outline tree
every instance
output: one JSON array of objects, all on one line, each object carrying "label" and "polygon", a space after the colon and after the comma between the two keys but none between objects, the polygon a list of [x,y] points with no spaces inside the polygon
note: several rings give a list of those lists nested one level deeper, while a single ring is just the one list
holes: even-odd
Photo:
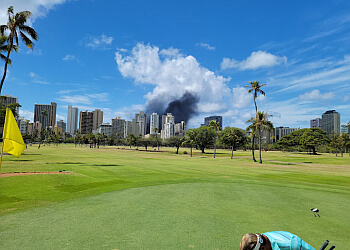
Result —
[{"label": "tree", "polygon": [[148,150],[148,146],[151,146],[152,145],[152,141],[151,138],[140,138],[139,143],[143,146],[144,146],[146,151]]},{"label": "tree", "polygon": [[231,160],[233,157],[233,151],[236,150],[237,147],[242,146],[244,145],[246,141],[246,137],[243,130],[242,130],[238,128],[227,127],[222,131],[221,135],[221,139],[222,143],[231,147]]},{"label": "tree", "polygon": [[328,144],[330,140],[329,139],[326,132],[319,128],[312,128],[308,129],[304,129],[301,137],[301,141],[302,145],[311,150],[314,155],[316,155],[316,147],[317,147],[324,144]]},{"label": "tree", "polygon": [[[262,111],[258,111],[255,120],[256,121],[251,124],[254,124],[255,130],[256,131],[258,132],[259,144],[259,161],[260,165],[262,163],[261,152],[261,135],[263,131],[271,131],[273,130],[273,126],[272,122],[268,120],[268,117],[272,116],[267,114],[269,113]],[[252,120],[255,118],[253,117],[250,119]]]},{"label": "tree", "polygon": [[340,134],[333,131],[330,135],[330,144],[331,148],[333,148],[335,150],[336,154],[337,157],[338,155],[338,148],[340,148],[339,141]]},{"label": "tree", "polygon": [[18,103],[14,103],[6,105],[3,104],[3,100],[7,99],[6,98],[6,96],[0,96],[0,126],[3,127],[4,125],[6,113],[6,108],[9,108],[12,112],[15,118],[18,118],[17,108],[18,108],[22,106]]},{"label": "tree", "polygon": [[251,131],[250,138],[251,136],[252,152],[252,159],[255,163],[256,162],[255,155],[254,156],[255,142],[255,137],[257,132],[256,127],[256,118],[253,117],[251,118],[250,119],[246,121],[246,123],[250,123],[250,124],[246,129],[247,132]]},{"label": "tree", "polygon": [[[350,147],[350,139],[349,134],[345,133],[342,133],[338,138],[338,144],[340,148],[341,153],[341,157],[343,157],[343,152],[345,151],[346,153],[346,149]],[[350,153],[349,151],[349,155],[350,157]]]},{"label": "tree", "polygon": [[214,157],[215,159],[216,151],[216,143],[218,134],[218,130],[219,131],[221,130],[221,126],[220,126],[219,122],[218,122],[215,120],[211,120],[209,124],[209,128],[211,128],[215,130],[214,145]]},{"label": "tree", "polygon": [[157,138],[158,132],[158,128],[156,127],[154,128],[153,129],[154,133],[155,131],[155,136],[156,138],[155,137],[157,145],[158,152],[159,150],[158,137]]},{"label": "tree", "polygon": [[137,139],[134,134],[128,134],[126,139],[127,143],[130,147],[131,149],[131,146],[136,146],[137,143]]},{"label": "tree", "polygon": [[176,154],[178,154],[179,148],[182,144],[184,142],[184,138],[182,137],[177,136],[173,136],[167,139],[167,141],[168,145],[172,147],[176,147],[177,151],[176,149]]},{"label": "tree", "polygon": [[188,130],[185,135],[183,143],[184,145],[188,145],[189,143],[190,147],[190,157],[192,157],[192,150],[193,146],[195,143],[195,137],[196,135],[194,131],[192,130]]},{"label": "tree", "polygon": [[11,52],[19,47],[19,36],[28,48],[33,49],[34,44],[32,40],[38,40],[38,35],[34,29],[26,25],[25,24],[32,14],[28,11],[19,12],[15,14],[12,6],[8,8],[8,23],[0,26],[0,32],[3,36],[8,30],[9,34],[7,40],[7,54],[5,62],[4,71],[3,77],[2,77],[0,85],[0,95],[2,90],[3,84],[6,77],[7,71],[7,67],[10,62],[9,59]]},{"label": "tree", "polygon": [[[264,84],[260,85],[258,81],[252,81],[254,82],[248,81],[251,84],[249,85],[244,86],[251,89],[248,90],[248,93],[253,93],[253,98],[255,107],[256,115],[257,117],[258,110],[256,102],[256,98],[257,98],[259,93],[265,96],[265,93],[262,89],[261,91],[261,87],[265,86],[267,84]],[[252,157],[254,162],[256,162],[256,160],[254,156],[254,152],[255,134],[253,130],[251,135],[252,139]]]},{"label": "tree", "polygon": [[260,85],[258,81],[251,82],[249,81],[247,81],[251,84],[249,85],[244,86],[251,89],[248,90],[248,93],[252,93],[253,91],[253,95],[255,107],[256,113],[258,112],[257,104],[256,103],[256,99],[259,93],[265,96],[265,92],[261,90],[261,87],[265,86],[267,84],[264,84]]},{"label": "tree", "polygon": [[[6,62],[6,60],[11,67],[12,65],[12,61],[6,57],[6,56],[1,53],[3,52],[7,52],[8,50],[8,45],[6,44],[8,37],[3,34],[0,34],[0,59]],[[13,50],[15,49],[14,47]]]},{"label": "tree", "polygon": [[213,144],[214,140],[215,133],[208,127],[206,126],[202,126],[196,129],[192,129],[194,136],[195,145],[203,152],[201,153],[205,153],[205,148],[209,147],[208,146]]}]

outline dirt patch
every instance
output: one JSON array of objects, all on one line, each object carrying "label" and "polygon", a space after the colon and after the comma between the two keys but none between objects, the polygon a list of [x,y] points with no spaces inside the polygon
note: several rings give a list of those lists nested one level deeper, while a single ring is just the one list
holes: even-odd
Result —
[{"label": "dirt patch", "polygon": [[4,173],[0,173],[0,178],[3,177],[19,176],[24,175],[28,175],[45,174],[71,174],[74,172],[64,171],[52,171],[50,172],[20,172]]}]

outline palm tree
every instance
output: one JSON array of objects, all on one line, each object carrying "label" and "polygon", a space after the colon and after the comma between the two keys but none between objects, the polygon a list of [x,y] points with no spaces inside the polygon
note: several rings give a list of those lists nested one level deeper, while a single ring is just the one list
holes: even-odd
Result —
[{"label": "palm tree", "polygon": [[[8,50],[8,44],[7,46],[6,42],[8,38],[8,37],[3,34],[0,34],[0,55],[0,59],[6,62],[6,60],[11,67],[12,65],[12,61],[5,56],[6,55],[1,54],[3,52],[7,52]],[[17,48],[15,47],[12,49],[17,51]]]},{"label": "palm tree", "polygon": [[271,131],[273,130],[273,126],[272,122],[268,120],[269,119],[267,118],[272,116],[267,114],[269,113],[262,111],[258,111],[256,118],[256,122],[255,127],[256,125],[256,131],[258,131],[259,141],[259,161],[260,165],[262,163],[261,154],[261,133],[264,131]]},{"label": "palm tree", "polygon": [[[264,84],[260,85],[258,81],[252,81],[254,82],[248,81],[251,84],[249,85],[244,86],[251,89],[248,90],[248,93],[252,93],[253,92],[254,105],[255,105],[256,116],[257,116],[258,110],[256,102],[256,99],[259,93],[265,96],[265,92],[261,90],[261,87],[265,86],[267,84]],[[254,131],[252,130],[252,157],[254,162],[256,162],[256,160],[254,156],[255,133],[253,133]]]},{"label": "palm tree", "polygon": [[216,151],[216,142],[218,134],[218,131],[222,130],[221,129],[221,127],[218,121],[214,120],[211,120],[209,124],[209,127],[215,129],[214,147],[214,157],[215,159]]},{"label": "palm tree", "polygon": [[9,31],[9,35],[7,39],[7,54],[4,69],[4,73],[0,85],[0,94],[2,89],[4,81],[6,77],[7,69],[8,64],[10,63],[9,58],[12,51],[17,49],[19,45],[19,36],[28,48],[33,49],[34,44],[32,40],[38,40],[38,35],[34,29],[26,25],[25,24],[32,14],[31,12],[27,11],[23,11],[15,14],[12,6],[8,8],[8,23],[0,26],[0,33],[4,35],[6,31]]},{"label": "palm tree", "polygon": [[252,81],[254,82],[247,81],[251,84],[249,85],[244,86],[250,88],[252,88],[248,90],[248,93],[252,93],[253,92],[254,101],[256,113],[258,112],[257,104],[256,103],[256,99],[259,93],[265,96],[265,92],[261,90],[261,87],[265,86],[267,84],[264,84],[260,85],[258,81]]},{"label": "palm tree", "polygon": [[154,130],[152,131],[154,131],[156,136],[156,141],[158,150],[159,152],[159,147],[157,135],[158,133],[158,128],[156,127],[152,129]]},{"label": "palm tree", "polygon": [[257,130],[256,129],[256,117],[254,117],[250,118],[247,122],[246,120],[246,123],[250,123],[250,124],[246,129],[247,133],[249,131],[251,131],[251,137],[250,135],[252,142],[252,159],[255,163],[256,161],[254,153],[255,144],[254,143],[254,139],[256,135]]}]

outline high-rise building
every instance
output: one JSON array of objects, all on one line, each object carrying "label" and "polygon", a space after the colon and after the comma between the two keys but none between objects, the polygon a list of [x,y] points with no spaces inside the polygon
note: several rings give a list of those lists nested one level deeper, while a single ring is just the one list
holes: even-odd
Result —
[{"label": "high-rise building", "polygon": [[214,120],[218,122],[221,128],[222,128],[223,123],[222,122],[222,116],[211,116],[209,117],[205,117],[204,121],[204,125],[207,126],[209,126],[210,122],[210,121]]},{"label": "high-rise building", "polygon": [[167,113],[167,115],[163,115],[162,118],[162,123],[163,125],[161,133],[161,138],[166,139],[172,137],[170,136],[174,136],[174,132],[175,118],[171,113]]},{"label": "high-rise building", "polygon": [[313,127],[320,128],[321,126],[321,118],[317,118],[310,120],[310,128],[315,128]]},{"label": "high-rise building", "polygon": [[177,136],[183,137],[185,135],[186,127],[186,123],[183,121],[181,121],[181,122],[174,125],[174,135]]},{"label": "high-rise building", "polygon": [[22,117],[18,117],[17,123],[19,127],[21,134],[26,134],[28,131],[29,124],[29,120],[26,119]]},{"label": "high-rise building", "polygon": [[[11,95],[3,95],[5,96],[1,96],[0,101],[2,104],[6,106],[7,105],[15,103],[18,103],[18,97],[14,97]],[[19,107],[16,108],[17,114],[18,116],[19,114]]]},{"label": "high-rise building", "polygon": [[322,114],[321,127],[321,129],[327,132],[327,134],[331,134],[332,132],[339,133],[340,133],[340,114],[334,110],[329,110]]},{"label": "high-rise building", "polygon": [[140,113],[136,114],[135,115],[135,122],[138,123],[139,129],[139,134],[143,137],[144,137],[146,133],[147,123],[147,115],[143,112],[145,111],[140,111]]},{"label": "high-rise building", "polygon": [[93,121],[92,130],[97,131],[98,127],[103,123],[103,111],[100,110],[100,109],[96,109],[92,112],[93,114]]},{"label": "high-rise building", "polygon": [[51,105],[39,104],[35,104],[34,113],[34,122],[35,122],[39,121],[44,129],[48,127],[54,127],[56,123],[56,114],[57,104],[53,102],[51,102]]},{"label": "high-rise building", "polygon": [[119,116],[118,115],[115,119],[111,119],[112,131],[112,135],[117,137],[118,138],[126,138],[127,134],[126,133],[126,121]]},{"label": "high-rise building", "polygon": [[57,120],[57,127],[59,132],[61,132],[62,136],[66,131],[66,124],[63,120],[59,120],[58,122]]},{"label": "high-rise building", "polygon": [[113,128],[111,124],[107,123],[103,123],[101,124],[100,124],[97,130],[98,133],[103,134],[107,136],[111,136],[112,134]]},{"label": "high-rise building", "polygon": [[350,127],[349,127],[346,125],[341,125],[341,129],[340,133],[350,134]]},{"label": "high-rise building", "polygon": [[282,127],[275,127],[273,130],[274,136],[274,140],[272,141],[276,142],[282,138],[282,137],[291,133],[300,129],[301,128],[294,128],[284,127],[280,126]]},{"label": "high-rise building", "polygon": [[72,135],[74,135],[76,130],[77,130],[78,122],[78,118],[79,112],[78,114],[78,109],[77,107],[73,107],[70,105],[68,106],[67,121],[67,132]]},{"label": "high-rise building", "polygon": [[85,134],[92,133],[93,127],[93,112],[86,111],[82,111],[80,112],[79,125],[79,131],[81,134]]},{"label": "high-rise building", "polygon": [[[150,134],[151,134],[155,135],[153,134],[159,133],[160,129],[159,131],[159,115],[157,113],[153,113],[150,117]],[[155,131],[156,130],[158,131]]]}]

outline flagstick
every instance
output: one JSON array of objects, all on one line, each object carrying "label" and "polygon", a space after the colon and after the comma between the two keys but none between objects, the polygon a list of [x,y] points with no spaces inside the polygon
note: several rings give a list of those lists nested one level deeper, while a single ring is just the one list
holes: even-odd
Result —
[{"label": "flagstick", "polygon": [[1,172],[1,167],[3,155],[3,154],[4,140],[5,139],[3,139],[1,151],[0,165],[0,174]]},{"label": "flagstick", "polygon": [[3,134],[2,146],[1,151],[0,166],[0,174],[1,172],[1,167],[3,155],[4,143],[4,138],[6,126],[5,126],[7,122],[7,115],[8,109],[7,107],[6,112],[4,125]]},{"label": "flagstick", "polygon": [[[4,142],[4,138],[2,141],[1,155],[0,162],[0,174],[1,172],[1,167],[3,155]],[[3,139],[4,137],[5,127],[6,117],[6,113],[5,115],[5,119],[3,133]],[[7,110],[6,111],[7,113]]]}]

